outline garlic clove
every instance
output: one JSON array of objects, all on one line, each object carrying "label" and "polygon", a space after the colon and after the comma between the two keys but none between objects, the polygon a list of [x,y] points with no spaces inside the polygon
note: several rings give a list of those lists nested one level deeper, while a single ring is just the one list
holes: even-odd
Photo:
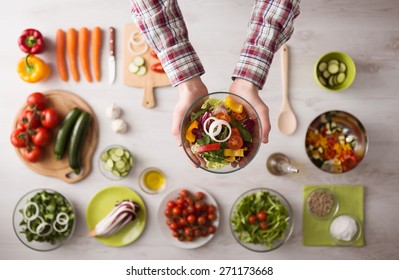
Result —
[{"label": "garlic clove", "polygon": [[127,124],[124,120],[120,119],[116,119],[112,121],[111,126],[112,130],[116,133],[126,133],[128,129],[128,125]]},{"label": "garlic clove", "polygon": [[106,108],[106,114],[107,118],[114,120],[114,119],[118,119],[122,114],[122,109],[114,103],[112,105]]}]

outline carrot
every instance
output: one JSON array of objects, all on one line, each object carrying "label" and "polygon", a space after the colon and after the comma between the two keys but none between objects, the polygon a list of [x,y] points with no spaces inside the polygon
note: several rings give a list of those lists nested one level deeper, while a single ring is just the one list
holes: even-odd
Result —
[{"label": "carrot", "polygon": [[102,34],[102,30],[98,27],[94,27],[92,31],[91,42],[91,60],[93,67],[93,71],[94,77],[96,81],[100,81],[101,77],[101,69],[100,58],[101,54]]},{"label": "carrot", "polygon": [[65,33],[62,29],[58,29],[56,33],[56,61],[60,78],[64,81],[68,81],[68,75],[65,57],[65,53],[66,43]]},{"label": "carrot", "polygon": [[77,59],[76,55],[77,39],[77,33],[75,29],[74,28],[70,28],[67,32],[67,42],[66,47],[67,57],[73,79],[77,82],[80,80],[80,77],[78,69]]},{"label": "carrot", "polygon": [[79,30],[78,47],[78,53],[80,65],[83,73],[86,78],[87,81],[91,83],[92,82],[92,78],[90,70],[89,55],[89,30],[84,27]]}]

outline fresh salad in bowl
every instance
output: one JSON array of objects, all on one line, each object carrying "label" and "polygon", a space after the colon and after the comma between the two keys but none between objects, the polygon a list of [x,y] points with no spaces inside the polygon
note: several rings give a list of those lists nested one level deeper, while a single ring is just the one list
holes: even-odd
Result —
[{"label": "fresh salad in bowl", "polygon": [[[205,169],[217,172],[231,172],[243,167],[250,162],[258,150],[260,142],[259,138],[261,128],[257,113],[251,105],[244,99],[235,94],[227,93],[213,93],[196,101],[187,112],[183,121],[182,128],[182,138],[185,150],[191,160]],[[228,170],[223,167],[229,166]]]}]

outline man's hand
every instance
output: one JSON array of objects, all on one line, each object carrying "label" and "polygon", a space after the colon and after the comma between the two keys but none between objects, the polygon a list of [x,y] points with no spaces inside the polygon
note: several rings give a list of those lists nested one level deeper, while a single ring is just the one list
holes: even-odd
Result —
[{"label": "man's hand", "polygon": [[230,92],[234,93],[242,97],[250,103],[254,108],[259,116],[262,127],[262,134],[261,139],[263,143],[268,143],[269,133],[271,128],[269,116],[269,110],[267,106],[259,96],[259,90],[257,86],[250,82],[244,79],[236,78],[232,84],[230,88]]},{"label": "man's hand", "polygon": [[180,126],[185,113],[193,103],[195,100],[208,94],[207,87],[203,83],[200,77],[196,75],[196,77],[190,79],[178,85],[178,89],[180,97],[175,107],[173,114],[172,134],[176,139],[178,143],[178,146],[182,146],[181,135],[181,130]]}]

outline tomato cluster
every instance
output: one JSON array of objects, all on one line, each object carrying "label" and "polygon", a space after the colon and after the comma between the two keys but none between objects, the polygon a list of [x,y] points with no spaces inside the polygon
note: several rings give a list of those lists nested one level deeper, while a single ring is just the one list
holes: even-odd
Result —
[{"label": "tomato cluster", "polygon": [[52,107],[48,107],[45,95],[39,92],[36,92],[29,95],[26,101],[27,107],[23,110],[21,112],[18,117],[17,126],[11,134],[10,139],[14,147],[21,148],[21,153],[24,158],[25,159],[30,162],[38,162],[43,156],[44,152],[43,148],[51,143],[52,137],[51,129],[57,127],[61,119],[57,110]]},{"label": "tomato cluster", "polygon": [[267,213],[263,211],[260,211],[260,212],[253,214],[248,217],[248,223],[252,225],[256,224],[257,223],[259,224],[259,228],[263,230],[269,229],[268,228],[267,217]]},{"label": "tomato cluster", "polygon": [[217,210],[215,205],[206,203],[206,195],[202,192],[196,192],[194,195],[185,189],[181,189],[177,198],[177,199],[168,201],[164,213],[166,217],[166,223],[172,231],[173,236],[180,241],[193,241],[197,238],[202,237],[206,237],[210,234],[214,234],[216,232],[216,228],[213,224],[217,217]]}]

